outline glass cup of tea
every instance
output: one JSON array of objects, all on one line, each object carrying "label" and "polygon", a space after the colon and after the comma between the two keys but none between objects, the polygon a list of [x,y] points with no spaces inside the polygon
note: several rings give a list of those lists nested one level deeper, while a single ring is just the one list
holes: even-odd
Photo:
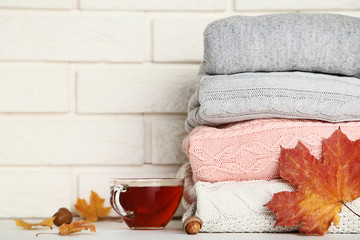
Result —
[{"label": "glass cup of tea", "polygon": [[134,229],[163,229],[170,222],[178,207],[183,193],[184,181],[182,178],[113,178],[110,181],[110,202],[112,207],[122,218],[129,228]]}]

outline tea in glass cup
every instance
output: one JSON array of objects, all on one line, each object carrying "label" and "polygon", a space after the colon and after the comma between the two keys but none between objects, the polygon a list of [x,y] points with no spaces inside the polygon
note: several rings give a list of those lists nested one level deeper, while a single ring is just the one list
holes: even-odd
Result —
[{"label": "tea in glass cup", "polygon": [[129,228],[134,229],[163,229],[169,222],[175,213],[179,205],[183,192],[184,180],[180,178],[159,178],[155,179],[145,178],[114,178],[110,180],[110,203],[113,208],[122,218]]}]

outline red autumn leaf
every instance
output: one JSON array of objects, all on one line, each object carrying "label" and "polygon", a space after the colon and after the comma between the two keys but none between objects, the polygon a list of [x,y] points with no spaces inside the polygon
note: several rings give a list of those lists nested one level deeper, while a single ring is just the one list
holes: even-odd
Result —
[{"label": "red autumn leaf", "polygon": [[327,139],[323,139],[322,150],[322,158],[319,160],[310,154],[310,152],[300,141],[295,149],[282,149],[280,157],[280,176],[299,188],[292,192],[284,192],[276,193],[272,199],[266,206],[274,212],[277,217],[276,226],[295,226],[300,225],[300,232],[310,234],[325,235],[332,222],[337,226],[340,220],[339,212],[341,212],[343,203],[350,202],[360,197],[360,140],[355,141],[351,141],[338,129]]}]

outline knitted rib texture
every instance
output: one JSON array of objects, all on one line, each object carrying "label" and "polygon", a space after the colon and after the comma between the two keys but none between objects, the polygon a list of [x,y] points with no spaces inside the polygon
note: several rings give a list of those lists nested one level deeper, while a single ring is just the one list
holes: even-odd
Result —
[{"label": "knitted rib texture", "polygon": [[194,181],[203,181],[207,182],[228,181],[232,180],[237,181],[270,179],[279,178],[278,159],[280,155],[280,146],[287,148],[294,148],[300,140],[310,151],[316,158],[320,158],[322,150],[322,139],[330,137],[333,132],[340,127],[343,132],[348,136],[350,140],[355,140],[360,138],[360,122],[328,123],[318,121],[302,120],[272,119],[262,119],[235,123],[219,128],[204,126],[199,126],[194,129],[183,142],[184,149],[188,156],[192,168]]},{"label": "knitted rib texture", "polygon": [[[195,184],[197,199],[185,213],[183,217],[183,221],[192,216],[196,216],[201,218],[203,222],[203,226],[200,232],[286,232],[299,230],[299,227],[289,227],[275,226],[276,218],[275,214],[267,208],[263,206],[270,201],[274,193],[285,191],[294,191],[293,187],[284,180],[273,180],[271,181],[261,180],[256,181],[238,182],[219,182],[215,183],[199,182]],[[350,212],[347,208],[343,207],[340,216],[340,222],[338,228],[331,226],[328,233],[360,233],[360,222],[357,216]],[[360,212],[360,197],[348,204],[355,212]]]},{"label": "knitted rib texture", "polygon": [[184,208],[184,209],[188,209],[192,203],[196,201],[196,195],[194,185],[195,184],[192,178],[193,174],[190,163],[186,162],[178,171],[176,177],[185,179],[184,180],[184,188],[181,203]]},{"label": "knitted rib texture", "polygon": [[[186,130],[189,132],[195,127],[199,125],[208,125],[213,126],[247,120],[267,118],[308,119],[332,122],[353,121],[360,120],[360,79],[352,77],[342,77],[331,75],[301,72],[279,72],[259,73],[245,73],[230,75],[199,75],[199,78],[195,92],[189,101],[188,110],[188,114],[186,122]],[[200,74],[202,74],[203,68],[200,68]]]},{"label": "knitted rib texture", "polygon": [[334,14],[287,13],[283,14],[264,15],[252,17],[246,16],[234,16],[218,20],[209,24],[204,32],[204,52],[205,72],[211,74],[231,74],[243,72],[299,71],[316,72],[354,76],[360,76],[360,18]]}]

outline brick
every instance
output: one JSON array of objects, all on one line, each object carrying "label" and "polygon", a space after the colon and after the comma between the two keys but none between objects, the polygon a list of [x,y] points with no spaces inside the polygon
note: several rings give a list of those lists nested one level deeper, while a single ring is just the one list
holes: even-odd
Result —
[{"label": "brick", "polygon": [[80,0],[80,9],[99,9],[106,10],[104,9],[113,10],[130,10],[165,11],[182,11],[186,10],[191,11],[221,11],[226,10],[227,4],[226,0],[168,0],[122,0]]},{"label": "brick", "polygon": [[[85,199],[88,201],[90,194],[92,190],[96,192],[103,198],[105,198],[105,206],[110,206],[109,199],[108,197],[110,192],[109,189],[109,178],[164,178],[175,177],[178,170],[181,166],[159,166],[143,165],[145,166],[131,167],[126,166],[122,167],[104,168],[99,168],[92,170],[85,170],[85,171],[80,168],[75,168],[74,170],[75,174],[78,174],[78,193],[77,197]],[[109,216],[119,216],[113,209]],[[184,209],[180,208],[177,215],[179,217],[182,213]]]},{"label": "brick", "polygon": [[300,1],[294,0],[275,0],[271,1],[255,0],[235,0],[236,10],[242,10],[240,11],[247,10],[351,10],[360,9],[360,1],[356,0],[344,0],[340,1],[336,0],[304,0]]},{"label": "brick", "polygon": [[187,134],[184,127],[185,117],[180,120],[175,120],[171,119],[167,120],[153,120],[152,127],[152,164],[182,164],[187,161],[187,157],[182,148],[182,143]]},{"label": "brick", "polygon": [[65,67],[58,68],[42,67],[31,68],[29,67],[12,67],[0,66],[0,112],[65,112],[69,111],[70,77],[69,70]]},{"label": "brick", "polygon": [[51,61],[84,61],[89,62],[94,61],[117,62],[139,62],[143,61],[144,55],[144,20],[142,15],[135,15],[119,17],[89,17],[83,14],[77,16],[65,15],[12,16],[4,15],[0,16],[0,29],[2,29],[2,36],[0,39],[0,46],[2,46],[0,53],[0,60],[19,60],[24,61],[28,60]]},{"label": "brick", "polygon": [[132,117],[127,119],[107,120],[0,120],[0,164],[7,165],[30,165],[34,164],[51,165],[84,165],[88,164],[97,165],[107,165],[142,164],[144,161],[144,126],[142,118],[138,117]]},{"label": "brick", "polygon": [[198,67],[194,68],[174,69],[152,69],[94,70],[80,70],[78,74],[77,85],[77,95],[78,99],[77,106],[78,113],[130,113],[153,112],[186,112],[188,99],[194,91]]},{"label": "brick", "polygon": [[50,9],[68,9],[75,8],[78,1],[74,0],[63,0],[59,1],[49,0],[14,0],[8,1],[10,0],[0,0],[0,7],[11,8],[29,8]]},{"label": "brick", "polygon": [[33,167],[25,169],[13,169],[4,170],[3,166],[0,175],[0,187],[1,191],[0,198],[0,217],[5,218],[25,218],[29,217],[46,218],[53,215],[59,208],[63,207],[70,208],[71,206],[71,169],[58,169],[49,168],[40,170]]},{"label": "brick", "polygon": [[203,32],[208,23],[212,22],[215,19],[205,18],[181,18],[171,19],[165,18],[167,19],[155,19],[153,23],[153,60],[157,62],[201,62],[203,55]]}]

